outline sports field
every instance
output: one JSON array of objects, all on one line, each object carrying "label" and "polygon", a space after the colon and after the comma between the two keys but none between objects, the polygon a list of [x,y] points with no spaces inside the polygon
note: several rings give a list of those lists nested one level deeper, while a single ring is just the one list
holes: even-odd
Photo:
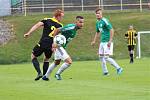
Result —
[{"label": "sports field", "polygon": [[[23,34],[28,31],[30,27],[39,21],[46,17],[50,17],[53,15],[51,14],[32,14],[34,15],[22,16],[10,16],[3,18],[6,20],[14,26],[15,38],[8,43],[8,44],[1,47],[0,56],[0,63],[3,64],[11,64],[16,63],[29,62],[30,60],[30,55],[34,46],[36,45],[40,38],[41,37],[42,29],[38,29],[40,30],[34,32],[30,38],[26,39],[23,38]],[[149,31],[150,29],[150,12],[125,12],[127,11],[121,12],[117,11],[115,12],[108,12],[104,13],[104,17],[108,18],[111,22],[113,25],[115,31],[114,40],[114,57],[118,59],[123,59],[128,58],[128,54],[127,47],[126,39],[124,39],[124,35],[127,30],[129,25],[133,24],[136,30],[139,31]],[[94,11],[92,12],[65,12],[65,15],[63,20],[63,24],[66,25],[66,24],[74,22],[74,17],[78,15],[84,16],[85,20],[85,21],[83,29],[79,30],[78,33],[79,33],[75,39],[68,45],[67,51],[72,54],[71,55],[74,61],[75,60],[93,60],[97,59],[97,55],[96,55],[98,47],[98,42],[93,48],[90,44],[94,36],[95,32],[95,24],[96,20],[95,16]],[[150,57],[150,52],[149,54],[150,48],[150,40],[149,42],[150,35],[141,35],[141,46],[142,56],[145,57]],[[43,61],[43,56],[39,60]]]},{"label": "sports field", "polygon": [[0,100],[150,100],[150,65],[149,63],[150,59],[146,58],[142,58],[144,59],[138,60],[136,59],[134,64],[129,64],[129,63],[128,59],[124,60],[117,60],[118,63],[124,68],[124,72],[120,75],[117,75],[116,72],[113,67],[111,67],[108,63],[110,74],[109,76],[103,76],[101,72],[100,62],[96,61],[86,61],[74,62],[70,69],[63,73],[63,80],[59,81],[57,81],[54,77],[57,68],[56,68],[51,76],[51,80],[47,82],[42,80],[36,81],[34,81],[36,74],[33,67],[31,63],[24,64],[4,65],[0,65]]}]

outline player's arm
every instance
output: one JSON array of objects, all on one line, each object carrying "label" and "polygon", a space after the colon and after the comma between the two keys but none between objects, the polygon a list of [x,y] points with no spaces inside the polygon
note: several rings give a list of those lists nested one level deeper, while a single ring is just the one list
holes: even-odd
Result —
[{"label": "player's arm", "polygon": [[53,37],[54,37],[60,33],[61,32],[61,28],[57,28],[54,30]]},{"label": "player's arm", "polygon": [[109,48],[113,39],[114,34],[114,30],[111,24],[108,20],[105,20],[106,27],[110,30],[110,37],[107,45]]},{"label": "player's arm", "polygon": [[100,33],[98,25],[98,22],[96,22],[96,31],[93,41],[92,40],[91,45],[94,45],[95,44],[98,37],[99,37]]},{"label": "player's arm", "polygon": [[[61,32],[61,28],[57,28],[54,30],[53,37],[54,37],[60,33]],[[55,51],[58,46],[57,44],[53,42],[52,47],[52,51]]]},{"label": "player's arm", "polygon": [[136,39],[138,35],[136,31],[135,30],[134,39]]},{"label": "player's arm", "polygon": [[91,43],[91,45],[94,45],[95,44],[97,39],[99,36],[100,32],[96,32],[93,40]]},{"label": "player's arm", "polygon": [[125,35],[125,39],[129,38],[128,37],[128,32],[126,32]]},{"label": "player's arm", "polygon": [[29,36],[29,35],[40,27],[44,25],[44,23],[43,22],[39,22],[37,23],[31,27],[29,31],[26,33],[24,35],[25,38]]},{"label": "player's arm", "polygon": [[114,33],[114,29],[112,27],[110,30],[110,38],[108,43],[107,45],[109,48],[113,39]]}]

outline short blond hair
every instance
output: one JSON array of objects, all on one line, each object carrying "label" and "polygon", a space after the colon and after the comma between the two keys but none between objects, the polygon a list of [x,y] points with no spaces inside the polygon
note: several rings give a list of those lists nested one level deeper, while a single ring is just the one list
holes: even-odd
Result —
[{"label": "short blond hair", "polygon": [[62,16],[60,15],[63,13],[65,12],[59,9],[58,9],[56,11],[55,9],[53,16],[54,14],[54,17]]},{"label": "short blond hair", "polygon": [[102,11],[102,9],[100,8],[96,8],[95,13],[99,12],[97,11]]}]

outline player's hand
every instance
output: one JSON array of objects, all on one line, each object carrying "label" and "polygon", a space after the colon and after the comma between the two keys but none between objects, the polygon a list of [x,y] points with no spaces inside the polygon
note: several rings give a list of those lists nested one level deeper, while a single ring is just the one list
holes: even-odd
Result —
[{"label": "player's hand", "polygon": [[95,45],[95,41],[92,41],[91,44],[93,47]]},{"label": "player's hand", "polygon": [[24,33],[24,38],[30,37],[28,36],[31,34],[27,33],[25,35]]},{"label": "player's hand", "polygon": [[110,49],[111,43],[111,41],[109,41],[107,45]]}]

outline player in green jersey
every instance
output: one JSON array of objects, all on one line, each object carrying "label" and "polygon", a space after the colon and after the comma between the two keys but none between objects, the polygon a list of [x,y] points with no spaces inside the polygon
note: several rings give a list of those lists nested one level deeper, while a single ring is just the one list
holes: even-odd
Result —
[{"label": "player in green jersey", "polygon": [[55,75],[55,77],[57,80],[61,80],[62,79],[61,77],[61,73],[65,70],[72,64],[72,60],[70,56],[68,54],[65,49],[70,41],[77,35],[77,30],[81,29],[83,27],[84,23],[84,18],[81,16],[77,16],[76,18],[76,22],[73,24],[69,24],[61,28],[57,28],[54,33],[54,36],[58,34],[59,33],[61,33],[64,37],[65,35],[66,40],[66,44],[62,47],[57,47],[54,43],[53,47],[55,48],[54,52],[55,50],[54,58],[55,56],[55,61],[50,65],[48,70],[46,74],[44,75],[42,79],[47,81],[48,80],[50,79],[48,78],[53,69],[58,65],[59,65],[61,60],[65,61],[64,62],[58,70]]},{"label": "player in green jersey", "polygon": [[115,60],[109,57],[110,53],[112,52],[111,49],[114,32],[114,31],[111,24],[106,18],[102,16],[102,10],[99,8],[95,10],[96,15],[97,19],[96,26],[96,33],[94,38],[92,42],[91,41],[91,45],[94,45],[98,36],[99,36],[99,32],[101,34],[100,41],[99,52],[99,56],[102,63],[103,76],[104,75],[109,75],[109,74],[106,64],[107,61],[116,68],[117,72],[117,74],[121,74],[122,70],[123,70],[115,61]]}]

